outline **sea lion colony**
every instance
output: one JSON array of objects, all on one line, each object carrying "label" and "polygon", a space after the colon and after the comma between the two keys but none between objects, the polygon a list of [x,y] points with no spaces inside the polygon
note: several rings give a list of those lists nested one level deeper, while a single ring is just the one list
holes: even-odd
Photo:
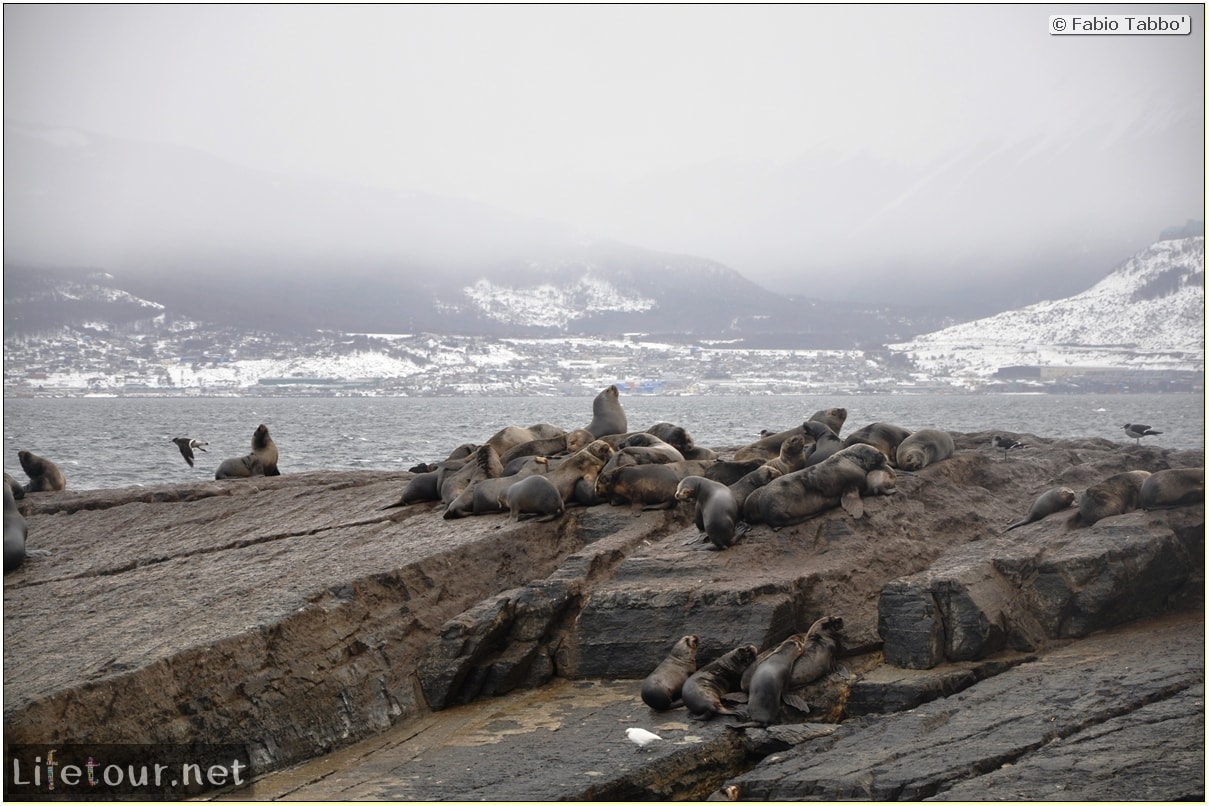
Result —
[{"label": "sea lion colony", "polygon": [[[481,444],[460,444],[444,460],[412,468],[415,475],[397,501],[380,509],[439,502],[446,519],[494,513],[514,520],[533,516],[549,521],[563,516],[567,507],[609,504],[646,508],[692,507],[702,544],[713,550],[726,550],[758,523],[775,530],[841,507],[853,518],[863,517],[862,497],[895,494],[897,474],[913,474],[952,457],[956,453],[951,435],[939,429],[908,430],[890,423],[871,423],[839,439],[848,412],[840,407],[818,411],[796,428],[760,432],[760,438],[725,459],[695,444],[684,427],[660,422],[641,432],[630,432],[615,385],[595,397],[590,425],[569,431],[549,424],[504,428]],[[782,719],[782,706],[807,714],[806,687],[834,672],[841,673],[842,617],[829,614],[817,620],[807,632],[789,636],[760,654],[756,644],[743,644],[697,668],[698,636],[682,636],[642,685],[642,700],[656,711],[685,706],[694,719],[731,716],[744,720],[733,727],[766,726]],[[1066,486],[1042,492],[1026,515],[1006,529],[1020,528],[1078,505],[1066,524],[1072,529],[1140,508],[1157,509],[1201,502],[1204,495],[1204,468],[1185,468],[1150,473],[1138,470],[1115,475],[1088,487],[1081,496]],[[52,462],[21,450],[22,464],[32,479],[27,486],[5,477],[5,574],[38,553],[24,551],[26,526],[14,502],[25,494],[65,488],[65,479]],[[264,425],[257,427],[249,455],[224,461],[215,476],[220,479],[277,474],[277,449]],[[987,446],[1005,451],[1026,446],[1007,436]],[[173,440],[188,460],[181,440]]]}]

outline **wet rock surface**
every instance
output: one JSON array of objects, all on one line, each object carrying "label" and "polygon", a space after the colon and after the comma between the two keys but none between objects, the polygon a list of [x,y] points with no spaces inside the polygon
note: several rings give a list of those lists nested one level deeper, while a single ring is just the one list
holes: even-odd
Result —
[{"label": "wet rock surface", "polygon": [[[390,510],[411,474],[382,472],[310,473],[188,485],[35,494],[18,503],[29,523],[29,548],[51,550],[5,577],[4,716],[7,742],[246,742],[259,779],[250,797],[451,799],[700,798],[719,791],[745,798],[1168,799],[1204,795],[1203,504],[1114,516],[1082,529],[1069,524],[1073,509],[1004,533],[1045,489],[1061,484],[1079,491],[1117,472],[1204,466],[1203,452],[1015,434],[1030,446],[1005,461],[986,433],[955,435],[956,455],[898,480],[898,494],[868,498],[860,520],[839,509],[780,531],[757,525],[726,552],[698,550],[691,506],[644,512],[618,506],[574,507],[553,523],[513,522],[504,513],[444,521],[441,506],[422,503]],[[699,666],[744,642],[766,648],[830,613],[845,619],[847,677],[832,675],[805,690],[811,712],[767,729],[728,730],[725,719],[691,721],[683,709],[655,714],[638,697],[641,682],[682,634],[700,635]],[[657,731],[665,740],[641,751],[624,739],[630,725]],[[47,651],[48,636],[71,652]]]}]

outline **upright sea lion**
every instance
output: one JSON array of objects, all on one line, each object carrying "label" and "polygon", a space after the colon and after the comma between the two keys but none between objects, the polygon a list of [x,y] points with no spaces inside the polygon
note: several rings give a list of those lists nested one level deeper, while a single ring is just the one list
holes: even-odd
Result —
[{"label": "upright sea lion", "polygon": [[680,704],[682,690],[686,681],[697,669],[697,652],[700,638],[696,635],[686,635],[677,641],[670,653],[644,680],[641,689],[642,701],[657,712],[669,710]]},{"label": "upright sea lion", "polygon": [[1139,492],[1139,507],[1148,510],[1172,508],[1202,502],[1205,498],[1205,471],[1203,467],[1188,467],[1162,470],[1152,473],[1143,483]]},{"label": "upright sea lion", "polygon": [[722,705],[722,697],[726,694],[738,690],[740,680],[744,672],[757,656],[757,647],[753,644],[746,644],[732,650],[693,673],[684,684],[681,694],[683,701],[692,718],[708,719],[715,715],[738,715],[736,711]]},{"label": "upright sea lion", "polygon": [[840,451],[818,464],[774,479],[766,485],[755,490],[748,496],[743,509],[743,518],[748,524],[765,523],[775,528],[796,524],[832,507],[841,506],[854,517],[862,517],[864,510],[860,495],[865,487],[868,473],[886,466],[886,458],[880,451],[870,445],[858,444]]},{"label": "upright sea lion", "polygon": [[896,456],[897,450],[902,441],[910,435],[910,431],[899,426],[883,422],[874,422],[850,434],[844,441],[845,447],[857,444],[869,444],[878,449],[886,455],[891,464],[896,463]]},{"label": "upright sea lion", "polygon": [[26,521],[17,508],[16,501],[12,489],[9,484],[5,483],[3,491],[3,527],[4,531],[3,548],[3,573],[7,574],[14,571],[22,565],[26,556],[26,542],[28,526]]},{"label": "upright sea lion", "polygon": [[955,450],[954,441],[948,432],[930,428],[924,428],[916,431],[900,443],[896,453],[896,463],[899,468],[910,471],[916,471],[952,456]]},{"label": "upright sea lion", "polygon": [[840,407],[836,407],[818,411],[813,414],[808,418],[808,422],[817,422],[822,423],[828,427],[834,434],[838,435],[841,431],[846,419],[848,413],[846,408]]},{"label": "upright sea lion", "polygon": [[1113,475],[1101,482],[1086,489],[1080,498],[1078,512],[1071,518],[1071,525],[1080,525],[1089,526],[1104,518],[1131,512],[1138,507],[1141,486],[1152,475],[1148,471],[1134,470]]},{"label": "upright sea lion", "polygon": [[767,466],[773,467],[782,475],[799,470],[806,466],[807,460],[807,441],[805,436],[801,434],[794,434],[783,440],[778,457],[767,462]]},{"label": "upright sea lion", "polygon": [[557,487],[545,475],[535,474],[521,479],[507,488],[501,499],[501,503],[509,510],[512,521],[519,521],[522,515],[536,515],[538,523],[553,520],[565,513],[565,505]]},{"label": "upright sea lion", "polygon": [[758,663],[751,677],[748,694],[747,715],[750,721],[733,727],[761,726],[765,727],[776,722],[779,716],[782,697],[787,688],[794,664],[803,653],[807,644],[806,634],[797,634],[784,639],[766,659]]},{"label": "upright sea lion", "polygon": [[546,476],[557,488],[564,502],[568,503],[574,500],[577,485],[582,479],[594,488],[598,475],[613,452],[612,448],[602,440],[595,440],[584,448],[559,462],[557,466],[550,470]]},{"label": "upright sea lion", "polygon": [[223,461],[215,472],[215,479],[246,478],[258,475],[272,476],[280,475],[277,465],[278,459],[278,451],[266,425],[260,424],[254,432],[251,445],[252,452],[242,457],[230,458]]},{"label": "upright sea lion", "polygon": [[803,426],[808,436],[813,438],[815,444],[806,452],[804,466],[812,466],[820,463],[844,448],[845,444],[830,427],[821,422],[807,422]]},{"label": "upright sea lion", "polygon": [[[833,670],[842,644],[843,634],[843,619],[837,616],[824,616],[814,622],[806,634],[806,645],[802,654],[794,663],[787,686],[789,691],[811,683]],[[809,713],[807,708],[787,700],[783,691],[782,699],[800,710]]]},{"label": "upright sea lion", "polygon": [[619,400],[619,391],[616,385],[610,385],[596,396],[593,402],[593,418],[587,428],[597,440],[603,436],[626,433],[627,419],[623,408]]},{"label": "upright sea lion", "polygon": [[1015,522],[1005,528],[1004,533],[1013,529],[1042,519],[1050,515],[1068,508],[1074,501],[1076,497],[1075,491],[1067,487],[1054,487],[1044,492],[1034,500],[1025,518]]},{"label": "upright sea lion", "polygon": [[701,476],[691,476],[681,480],[675,494],[677,501],[696,500],[694,518],[698,529],[716,549],[723,550],[733,545],[744,530],[737,529],[739,521],[739,509],[729,487]]},{"label": "upright sea lion", "polygon": [[23,487],[26,493],[64,490],[66,486],[65,477],[56,464],[50,460],[36,455],[26,450],[18,450],[18,457],[23,470],[31,480]]}]

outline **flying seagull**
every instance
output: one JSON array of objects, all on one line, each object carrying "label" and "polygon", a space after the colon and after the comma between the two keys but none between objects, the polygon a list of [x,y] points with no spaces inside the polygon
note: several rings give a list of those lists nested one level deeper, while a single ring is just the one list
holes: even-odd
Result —
[{"label": "flying seagull", "polygon": [[641,728],[633,727],[625,729],[628,740],[637,745],[640,750],[644,748],[648,745],[656,741],[661,741],[662,737],[654,733]]},{"label": "flying seagull", "polygon": [[1024,443],[1018,441],[1001,435],[995,435],[992,440],[993,446],[1004,450],[1004,458],[1006,461],[1009,450],[1026,447]]},{"label": "flying seagull", "polygon": [[1154,435],[1158,435],[1164,432],[1152,430],[1149,425],[1137,424],[1130,424],[1128,423],[1124,425],[1124,430],[1128,437],[1135,439],[1135,444],[1140,444],[1140,438],[1145,436]]},{"label": "flying seagull", "polygon": [[178,447],[183,457],[190,467],[194,467],[194,448],[206,452],[204,446],[209,444],[206,442],[201,442],[195,439],[184,437],[179,437],[171,439]]}]

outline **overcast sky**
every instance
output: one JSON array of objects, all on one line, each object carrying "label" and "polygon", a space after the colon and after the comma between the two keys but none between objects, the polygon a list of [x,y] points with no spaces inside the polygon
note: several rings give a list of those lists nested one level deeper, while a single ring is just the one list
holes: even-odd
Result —
[{"label": "overcast sky", "polygon": [[[243,165],[480,200],[514,212],[551,218],[646,246],[713,257],[768,285],[829,266],[888,268],[950,262],[942,234],[969,233],[951,252],[1010,252],[1004,262],[1033,260],[1058,229],[1087,239],[1136,237],[1204,213],[1204,20],[1201,6],[1146,6],[1145,11],[1192,15],[1191,36],[1051,36],[1049,13],[1097,10],[1087,6],[484,6],[10,5],[4,7],[4,104],[6,120],[67,127],[141,140],[191,146]],[[1106,6],[1098,11],[1126,15],[1131,6]]]}]

